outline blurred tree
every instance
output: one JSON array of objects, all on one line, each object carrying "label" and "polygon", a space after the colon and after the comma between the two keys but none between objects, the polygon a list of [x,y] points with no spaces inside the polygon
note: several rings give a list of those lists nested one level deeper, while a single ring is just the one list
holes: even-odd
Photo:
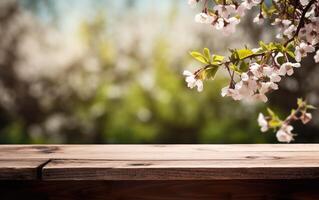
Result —
[{"label": "blurred tree", "polygon": [[[5,143],[251,143],[274,142],[274,136],[260,134],[256,123],[257,111],[263,108],[259,105],[242,104],[220,97],[220,89],[226,84],[223,75],[208,86],[204,93],[198,94],[185,88],[181,72],[184,67],[195,65],[186,54],[190,49],[207,44],[218,53],[230,47],[240,45],[243,40],[250,40],[253,36],[247,35],[245,30],[252,26],[248,22],[235,38],[224,39],[218,34],[202,29],[197,25],[189,23],[182,11],[177,13],[177,2],[173,3],[171,12],[163,14],[157,13],[153,10],[140,14],[134,7],[136,1],[127,1],[122,9],[131,8],[112,17],[98,6],[94,6],[94,16],[81,21],[78,33],[69,38],[53,29],[52,24],[43,26],[35,16],[50,10],[47,14],[58,21],[68,17],[59,11],[55,1],[37,1],[23,0],[21,5],[14,1],[0,4],[0,142]],[[277,99],[275,92],[272,103],[285,112],[287,100]],[[308,137],[315,141],[315,137],[305,134],[305,142]],[[25,7],[31,10],[31,13],[26,11]],[[110,10],[114,7],[106,8]]]},{"label": "blurred tree", "polygon": [[23,6],[28,9],[32,12],[42,16],[49,19],[47,20],[53,25],[57,25],[57,23],[60,19],[59,20],[59,15],[57,5],[57,1],[55,0],[19,0],[19,3]]}]

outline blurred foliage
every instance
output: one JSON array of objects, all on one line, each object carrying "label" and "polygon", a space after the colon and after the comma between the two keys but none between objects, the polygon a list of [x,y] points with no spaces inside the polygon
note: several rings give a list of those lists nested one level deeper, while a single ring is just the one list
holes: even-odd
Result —
[{"label": "blurred foliage", "polygon": [[[46,60],[40,64],[30,61],[28,68],[30,72],[24,71],[26,64],[19,50],[24,35],[32,33],[37,42],[53,28],[46,26],[34,32],[30,31],[12,36],[14,41],[10,47],[0,46],[1,51],[17,55],[12,58],[0,61],[0,67],[4,73],[0,76],[1,83],[0,114],[1,129],[0,143],[255,143],[276,142],[273,134],[261,134],[256,122],[257,114],[265,106],[248,103],[240,103],[221,97],[220,90],[228,81],[221,74],[212,82],[205,85],[205,91],[201,93],[187,89],[181,73],[184,68],[195,64],[187,53],[191,49],[200,48],[203,43],[210,43],[212,48],[222,52],[234,40],[222,41],[218,35],[200,31],[189,25],[193,21],[187,21],[176,3],[172,3],[171,10],[155,19],[148,19],[142,16],[142,20],[135,19],[134,1],[128,1],[122,9],[127,11],[122,15],[110,16],[105,9],[97,8],[93,18],[81,19],[76,32],[79,45],[70,44],[72,50],[66,51],[68,44],[54,36],[53,46],[44,47],[37,53]],[[3,9],[18,8],[4,20],[14,25],[14,17],[22,15],[21,19],[26,19],[25,13],[30,13],[34,16],[43,11],[42,7],[47,3],[46,9],[53,11],[54,15],[62,15],[56,9],[55,1],[32,1],[24,0],[21,5],[15,3],[2,5]],[[36,17],[32,17],[30,25],[15,25],[18,30],[26,29],[35,30],[39,25]],[[57,61],[57,57],[48,55],[48,47],[54,52],[60,52],[61,61]],[[29,43],[26,43],[29,53],[27,58],[36,57]],[[14,68],[13,72],[7,72],[7,68]],[[14,84],[5,81],[13,78]],[[236,38],[245,38],[243,33]],[[73,55],[79,48],[81,52]],[[278,103],[279,114],[282,109]],[[162,22],[166,28],[157,23]],[[13,58],[15,62],[8,62]],[[37,76],[30,76],[37,72]],[[60,69],[58,65],[65,66]]]}]

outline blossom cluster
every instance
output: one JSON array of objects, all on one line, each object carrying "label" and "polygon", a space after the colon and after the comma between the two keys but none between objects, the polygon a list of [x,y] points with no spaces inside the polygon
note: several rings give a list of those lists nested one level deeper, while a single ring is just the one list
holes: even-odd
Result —
[{"label": "blossom cluster", "polygon": [[[206,0],[189,0],[188,4],[194,7],[198,4],[203,4],[203,8],[201,12],[195,16],[195,21],[204,24],[208,24],[223,32],[226,35],[235,32],[236,25],[240,23],[241,17],[244,16],[246,11],[256,7],[259,11],[253,21],[258,24],[265,23],[266,18],[270,24],[278,29],[276,37],[280,42],[271,42],[267,44],[261,41],[259,47],[251,49],[246,47],[243,49],[231,49],[227,61],[223,56],[213,55],[208,55],[207,50],[202,54],[198,52],[192,52],[191,55],[197,60],[206,65],[193,73],[185,71],[187,86],[191,88],[197,87],[198,91],[203,91],[203,81],[214,77],[218,69],[224,68],[229,73],[230,83],[222,89],[221,95],[230,97],[235,100],[255,100],[265,102],[268,100],[267,94],[272,91],[279,89],[278,84],[284,77],[293,75],[295,68],[300,68],[302,59],[313,53],[315,62],[319,64],[319,50],[315,49],[319,47],[319,0],[305,0],[297,1],[293,4],[288,1],[273,0],[271,4],[267,3],[263,0],[245,0],[241,1],[233,0],[218,0],[214,1]],[[292,128],[288,125],[283,124],[280,133],[287,132],[291,132]],[[213,56],[223,57],[223,59],[216,63],[209,58]]]},{"label": "blossom cluster", "polygon": [[235,100],[249,99],[256,100],[260,100],[264,102],[268,100],[266,93],[270,92],[270,91],[279,89],[277,83],[281,80],[281,76],[289,75],[289,76],[293,74],[293,68],[301,67],[299,63],[292,63],[288,62],[284,63],[278,68],[270,66],[266,64],[261,65],[255,62],[250,64],[248,72],[241,73],[241,80],[235,84],[235,88],[231,88],[228,86],[222,89],[222,96],[231,96]]},{"label": "blossom cluster", "polygon": [[270,109],[268,109],[268,112],[269,116],[266,116],[260,112],[258,118],[258,123],[261,128],[261,131],[264,132],[269,131],[267,130],[272,129],[277,132],[276,133],[277,140],[280,142],[286,142],[288,143],[294,140],[294,136],[296,136],[296,134],[292,133],[293,129],[294,129],[292,125],[291,124],[292,122],[300,120],[303,124],[305,124],[309,123],[312,118],[312,114],[307,111],[310,109],[314,109],[314,107],[310,105],[309,105],[304,101],[302,99],[298,99],[297,103],[298,107],[297,109],[293,110],[292,111],[290,115],[284,120],[280,120],[280,118]]},{"label": "blossom cluster", "polygon": [[[319,3],[315,0],[303,0],[299,6],[294,7],[293,11],[289,11],[282,9],[293,6],[288,3],[278,1],[274,1],[272,6],[268,6],[261,0],[245,0],[241,2],[231,1],[232,2],[224,1],[221,3],[216,3],[211,9],[208,5],[209,0],[189,0],[188,3],[193,6],[199,3],[204,3],[203,11],[195,16],[195,22],[209,24],[226,34],[233,33],[236,25],[240,22],[240,17],[245,15],[246,10],[249,10],[256,6],[260,7],[260,11],[253,21],[259,24],[263,23],[265,18],[269,18],[272,25],[278,27],[279,32],[276,37],[282,40],[281,47],[276,49],[267,49],[263,51],[261,47],[252,49],[248,59],[231,60],[223,63],[234,67],[225,66],[226,70],[231,70],[244,62],[248,66],[246,71],[236,71],[238,81],[232,80],[230,85],[222,89],[222,96],[231,96],[234,100],[251,99],[260,100],[266,103],[267,99],[266,93],[278,89],[277,83],[281,80],[281,76],[291,76],[294,72],[293,68],[299,68],[301,60],[309,54],[315,52],[315,48],[319,43]],[[196,70],[197,74],[184,73],[188,86],[191,88],[199,86],[198,92],[203,90],[202,78],[197,72],[205,70]],[[314,56],[315,62],[319,62],[319,49]],[[278,59],[285,60],[285,62],[279,62]],[[234,75],[230,74],[231,79],[234,79]],[[289,13],[293,17],[287,17]]]},{"label": "blossom cluster", "polygon": [[[201,13],[198,13],[195,17],[195,22],[205,24],[209,24],[216,28],[217,30],[221,30],[225,35],[228,35],[235,32],[236,25],[240,23],[240,17],[244,16],[246,10],[250,10],[253,7],[261,3],[263,1],[261,0],[244,0],[240,5],[236,4],[217,4],[211,9],[207,7],[207,5],[208,1],[205,1],[205,5]],[[189,0],[187,3],[193,7],[202,0]]]}]

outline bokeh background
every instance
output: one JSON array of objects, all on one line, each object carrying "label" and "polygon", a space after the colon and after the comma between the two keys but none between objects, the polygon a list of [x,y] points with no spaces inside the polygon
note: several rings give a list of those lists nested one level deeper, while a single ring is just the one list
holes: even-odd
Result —
[{"label": "bokeh background", "polygon": [[[220,89],[229,83],[224,73],[219,71],[216,80],[206,83],[204,92],[200,93],[186,88],[182,74],[183,69],[195,70],[200,65],[191,59],[188,52],[192,50],[200,50],[204,47],[210,48],[213,53],[224,54],[228,48],[239,48],[247,44],[253,47],[262,39],[266,41],[272,41],[275,34],[268,24],[261,26],[252,23],[253,13],[246,16],[234,35],[226,38],[208,26],[194,23],[194,16],[200,9],[190,9],[186,0],[76,0],[0,0],[0,143],[125,143],[276,143],[275,135],[271,133],[260,133],[256,120],[258,112],[264,112],[268,105],[282,116],[289,114],[289,109],[295,106],[297,97],[307,98],[314,106],[319,106],[319,69],[311,59],[305,60],[302,68],[292,77],[286,78],[281,84],[281,90],[272,93],[267,105],[249,102],[236,102],[220,96]],[[295,124],[298,135],[295,142],[319,142],[319,123],[318,112],[314,111],[314,121],[307,125]]]}]

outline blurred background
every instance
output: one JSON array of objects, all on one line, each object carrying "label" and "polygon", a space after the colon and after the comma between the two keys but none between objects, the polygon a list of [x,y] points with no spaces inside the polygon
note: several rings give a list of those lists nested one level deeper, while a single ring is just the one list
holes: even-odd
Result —
[{"label": "blurred background", "polygon": [[[191,9],[185,0],[121,0],[117,1],[107,0],[1,0],[0,5],[0,143],[113,143],[117,144],[150,143],[277,143],[274,133],[260,133],[256,120],[259,112],[265,112],[265,107],[270,106],[283,117],[289,114],[289,109],[296,106],[296,97],[306,97],[314,106],[319,106],[319,69],[310,58],[303,62],[304,67],[293,76],[281,81],[281,89],[271,94],[268,105],[249,102],[235,102],[228,98],[221,98],[220,89],[228,84],[228,80],[222,71],[218,72],[216,80],[207,82],[202,93],[187,88],[182,73],[183,69],[195,70],[200,64],[190,58],[188,52],[192,50],[200,50],[207,46],[213,53],[224,54],[228,48],[243,47],[245,43],[253,47],[262,39],[267,42],[273,40],[275,34],[268,24],[259,26],[251,22],[255,14],[249,14],[238,27],[236,34],[226,38],[208,26],[194,23],[194,16],[200,9]],[[314,111],[314,121],[307,125],[295,124],[298,135],[295,142],[319,142],[319,124],[318,111]]]}]

